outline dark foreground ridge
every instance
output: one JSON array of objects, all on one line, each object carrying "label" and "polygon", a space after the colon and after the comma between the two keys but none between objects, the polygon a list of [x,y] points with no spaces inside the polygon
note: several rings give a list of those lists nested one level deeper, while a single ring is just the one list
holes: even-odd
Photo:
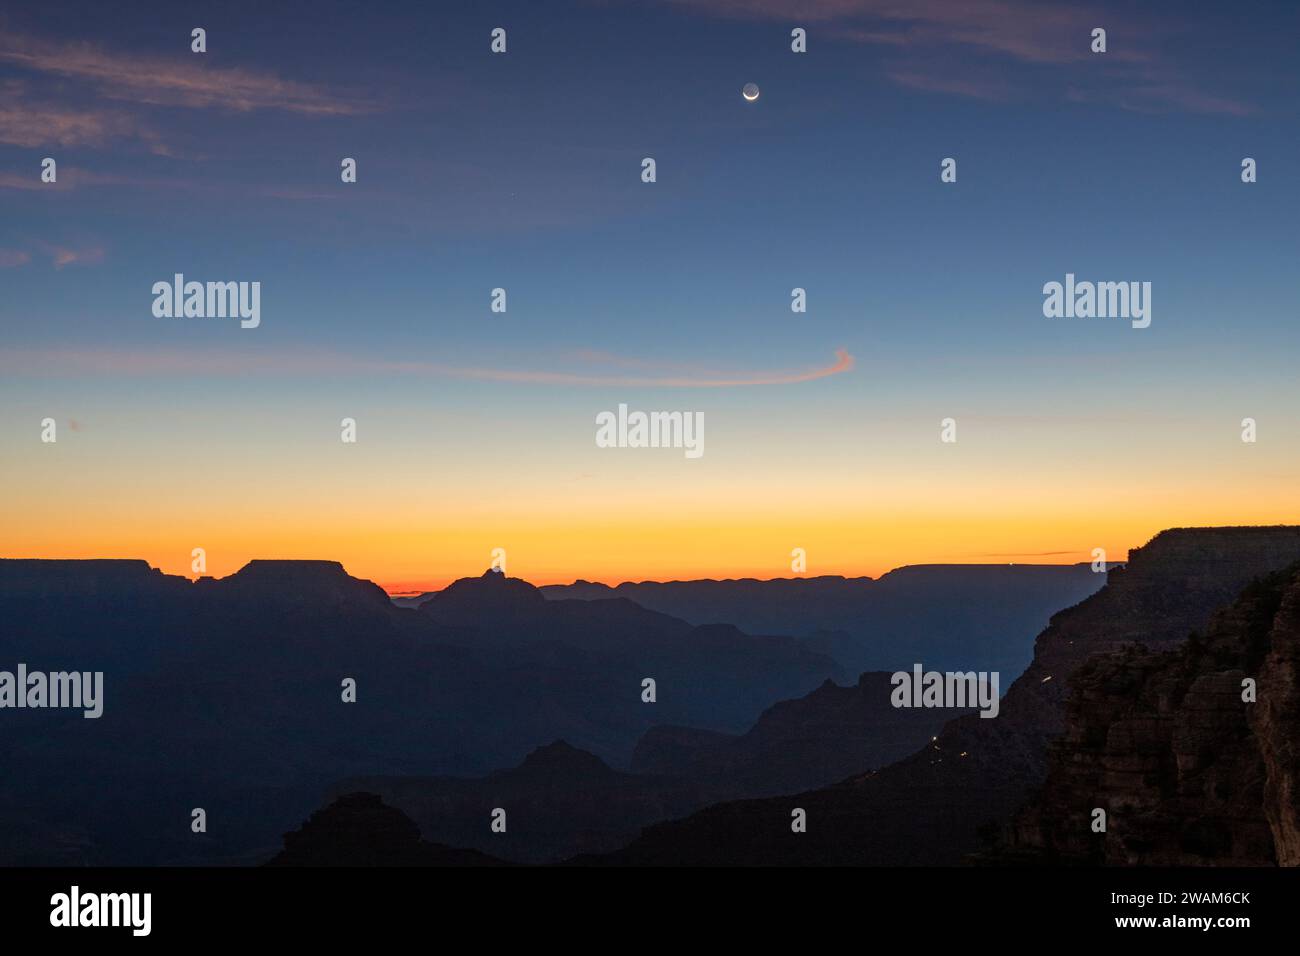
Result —
[{"label": "dark foreground ridge", "polygon": [[[1207,625],[1214,611],[1228,604],[1252,581],[1300,560],[1300,527],[1276,527],[1166,530],[1132,553],[1127,568],[1113,572],[1102,591],[1055,616],[1036,642],[1034,662],[1007,692],[997,719],[968,716],[951,721],[930,745],[897,764],[832,786],[785,797],[718,804],[682,820],[650,827],[623,851],[583,862],[627,864],[820,864],[949,865],[964,862],[1018,809],[1045,779],[1048,741],[1064,729],[1064,684],[1089,657],[1139,643],[1152,650],[1172,649]],[[792,809],[807,811],[807,833],[791,832]]]},{"label": "dark foreground ridge", "polygon": [[[1257,866],[1300,864],[1300,616],[1300,567],[1299,563],[1248,586],[1236,602],[1216,614],[1207,630],[1173,650],[1157,651],[1139,645],[1092,659],[1073,676],[1063,734],[1050,745],[1047,778],[1041,791],[1008,829],[1005,845],[988,857],[991,862]],[[1094,812],[1106,812],[1104,833],[1094,831]],[[1243,684],[1254,680],[1254,695]]]}]

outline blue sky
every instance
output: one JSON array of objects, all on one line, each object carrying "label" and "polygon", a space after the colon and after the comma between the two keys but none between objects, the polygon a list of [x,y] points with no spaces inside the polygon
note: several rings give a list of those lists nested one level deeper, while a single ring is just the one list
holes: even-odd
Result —
[{"label": "blue sky", "polygon": [[[852,468],[906,474],[943,414],[971,421],[1013,476],[1070,447],[1086,462],[1103,455],[1142,469],[1149,454],[1176,473],[1206,459],[1207,427],[1232,437],[1243,414],[1269,420],[1267,482],[1251,493],[1260,467],[1218,463],[1213,505],[1185,522],[1229,514],[1225,495],[1277,500],[1280,483],[1295,477],[1296,230],[1300,7],[1291,3],[1052,4],[1013,0],[670,1],[657,3],[307,4],[75,4],[10,9],[0,21],[0,393],[13,482],[36,481],[22,438],[46,408],[88,430],[119,429],[141,469],[228,426],[232,447],[258,447],[311,420],[365,408],[369,434],[439,434],[453,419],[467,430],[441,441],[523,470],[586,455],[590,416],[619,402],[711,412],[710,438],[729,471],[799,487],[792,462],[836,476],[827,500],[854,487]],[[1154,322],[1141,332],[1118,320],[1046,320],[1040,287],[1069,271],[1083,279],[1151,281]],[[261,280],[263,325],[154,318],[149,287],[179,271],[196,280]],[[644,386],[631,379],[798,378],[834,367],[839,348],[853,356],[852,369],[800,383],[717,389]],[[152,414],[205,425],[152,446],[133,425]],[[529,377],[557,373],[599,379],[600,385],[542,384]],[[1037,427],[1097,428],[1091,437],[1032,436]],[[42,156],[59,159],[58,187],[37,183]],[[509,53],[489,53],[489,30],[507,28]],[[507,288],[509,312],[489,313],[489,289]],[[341,157],[358,159],[359,182],[339,182]],[[809,312],[790,313],[791,287],[808,289]],[[208,53],[189,52],[191,27],[207,28]],[[1108,30],[1108,53],[1088,51],[1092,26]],[[807,28],[809,53],[790,52],[791,27]],[[958,183],[939,183],[939,161],[957,158]],[[1259,161],[1259,182],[1240,183],[1242,157]],[[657,159],[658,183],[639,181],[643,156]],[[752,80],[763,94],[751,105],[738,92]]]}]

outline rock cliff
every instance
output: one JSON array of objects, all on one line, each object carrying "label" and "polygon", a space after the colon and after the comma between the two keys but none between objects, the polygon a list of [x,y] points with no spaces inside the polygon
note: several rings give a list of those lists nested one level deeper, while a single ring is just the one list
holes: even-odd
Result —
[{"label": "rock cliff", "polygon": [[[1006,861],[1144,865],[1295,865],[1300,862],[1297,741],[1300,737],[1296,659],[1300,641],[1300,567],[1299,563],[1253,583],[1232,604],[1215,615],[1207,628],[1175,649],[1160,652],[1139,645],[1092,659],[1073,676],[1064,715],[1064,733],[1048,748],[1048,773],[1040,794],[1015,819],[994,858]],[[1092,824],[1097,809],[1106,812],[1106,831],[1098,832]],[[1254,681],[1254,701],[1249,700],[1248,681]]]}]

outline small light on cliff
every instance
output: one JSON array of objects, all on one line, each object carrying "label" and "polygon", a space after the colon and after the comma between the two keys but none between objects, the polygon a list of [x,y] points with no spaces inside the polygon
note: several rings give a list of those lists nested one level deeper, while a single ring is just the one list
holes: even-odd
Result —
[{"label": "small light on cliff", "polygon": [[1043,678],[1043,680],[1039,683],[1045,683],[1051,680],[1052,679],[1052,675],[1048,675],[1047,677]]},{"label": "small light on cliff", "polygon": [[966,757],[969,753],[964,751],[959,754],[960,757]]}]

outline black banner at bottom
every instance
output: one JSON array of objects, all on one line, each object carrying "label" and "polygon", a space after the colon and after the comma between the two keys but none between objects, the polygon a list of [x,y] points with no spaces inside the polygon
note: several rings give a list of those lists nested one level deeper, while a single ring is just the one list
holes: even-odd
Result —
[{"label": "black banner at bottom", "polygon": [[923,930],[926,941],[987,938],[987,933],[1051,932],[1061,939],[1102,936],[1152,941],[1199,935],[1222,942],[1274,936],[1297,928],[1300,875],[1293,869],[1085,869],[1017,868],[757,870],[525,868],[471,869],[105,869],[0,869],[0,920],[7,940],[62,936],[93,944],[113,940],[213,943],[255,941],[332,942],[455,929],[498,942],[517,934],[522,941],[584,934],[626,931],[629,939],[648,934],[718,935],[734,942],[776,930],[867,933],[905,927]]}]

